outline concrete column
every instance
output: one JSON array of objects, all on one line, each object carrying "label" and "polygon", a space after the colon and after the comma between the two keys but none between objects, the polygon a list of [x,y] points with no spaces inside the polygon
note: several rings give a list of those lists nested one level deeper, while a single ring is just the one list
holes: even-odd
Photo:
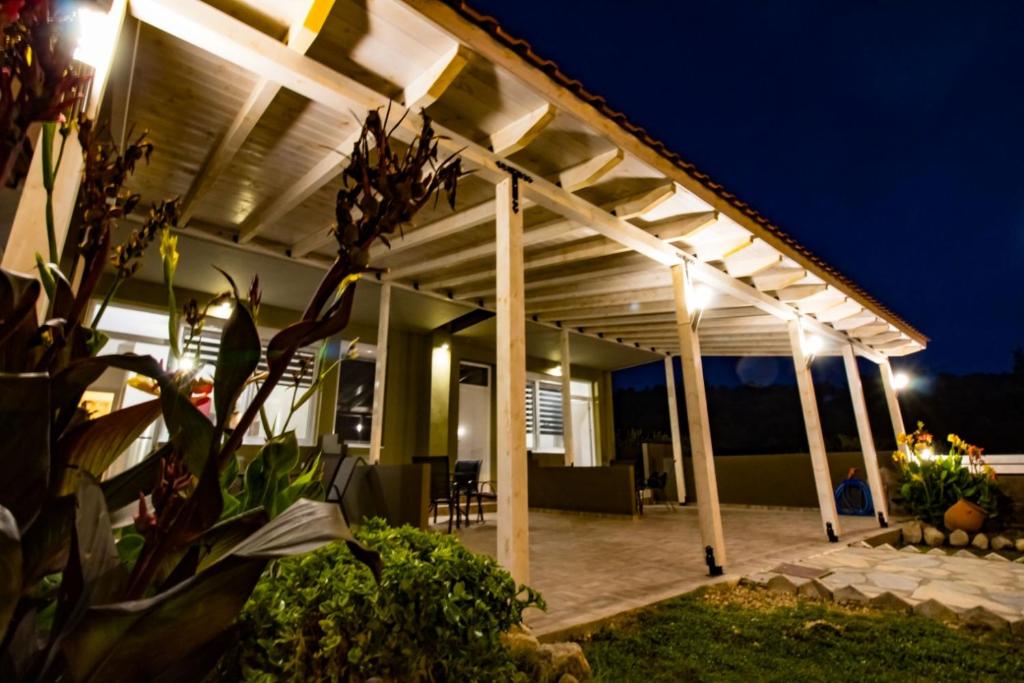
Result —
[{"label": "concrete column", "polygon": [[844,345],[842,352],[857,428],[865,465],[865,470],[875,510],[881,526],[887,526],[888,514],[887,500],[881,478],[877,454],[869,421],[863,389],[855,353],[852,345]]},{"label": "concrete column", "polygon": [[372,465],[380,462],[382,444],[388,352],[388,342],[390,309],[392,290],[392,284],[388,282],[382,285],[380,293],[379,312],[377,342],[377,354],[375,366],[369,457]]},{"label": "concrete column", "polygon": [[678,501],[681,505],[686,503],[686,485],[684,471],[683,455],[674,372],[672,356],[666,356],[664,360],[671,437],[675,477]]},{"label": "concrete column", "polygon": [[525,392],[526,378],[523,243],[523,219],[521,206],[513,193],[518,191],[516,179],[507,178],[496,185],[496,321],[497,325],[496,372],[497,416],[497,558],[517,583],[529,583],[529,544],[526,447]]},{"label": "concrete column", "polygon": [[563,427],[564,465],[571,467],[574,463],[574,440],[572,406],[570,339],[568,330],[564,329],[560,331],[560,357]]},{"label": "concrete column", "polygon": [[699,522],[706,560],[712,575],[722,572],[727,560],[715,472],[700,348],[698,335],[691,325],[691,317],[695,312],[688,302],[691,297],[685,264],[679,264],[671,267],[682,370],[685,402],[693,463]]},{"label": "concrete column", "polygon": [[804,332],[798,320],[790,320],[788,325],[797,382],[821,515],[826,532],[830,527],[833,533],[828,540],[833,540],[841,531],[837,513],[824,440],[818,411],[810,366],[811,359],[805,350],[807,346],[804,337]]}]

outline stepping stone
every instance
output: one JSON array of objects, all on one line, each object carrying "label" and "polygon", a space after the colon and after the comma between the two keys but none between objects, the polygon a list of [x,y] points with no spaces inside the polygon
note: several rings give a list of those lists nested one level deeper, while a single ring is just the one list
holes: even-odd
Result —
[{"label": "stepping stone", "polygon": [[860,542],[854,545],[853,547],[872,549],[875,547],[865,541],[860,541]]},{"label": "stepping stone", "polygon": [[952,623],[957,621],[959,617],[958,611],[934,599],[929,599],[914,605],[913,610],[916,615],[931,619],[937,621],[948,623]]},{"label": "stepping stone", "polygon": [[822,600],[829,601],[833,600],[833,591],[818,579],[812,579],[798,588],[798,595],[802,597],[817,600]]},{"label": "stepping stone", "polygon": [[936,555],[947,556],[946,551],[940,548],[931,548],[924,554],[932,555]]},{"label": "stepping stone", "polygon": [[847,585],[833,591],[833,600],[839,604],[854,604],[867,605],[870,599],[869,596],[855,587]]},{"label": "stepping stone", "polygon": [[740,578],[740,585],[746,585],[764,588],[767,587],[769,581],[773,576],[773,574],[762,572]]},{"label": "stepping stone", "polygon": [[769,571],[777,574],[781,574],[789,576],[798,577],[807,579],[818,578],[826,572],[819,568],[789,563],[783,563]]},{"label": "stepping stone", "polygon": [[876,609],[900,613],[909,615],[912,611],[912,607],[910,603],[904,599],[890,592],[887,591],[869,600],[870,606]]},{"label": "stepping stone", "polygon": [[1001,630],[1010,628],[1010,623],[1008,619],[984,607],[979,606],[966,610],[960,614],[960,622],[965,625],[993,630]]},{"label": "stepping stone", "polygon": [[867,572],[867,579],[872,584],[886,590],[911,591],[916,590],[920,582],[916,577],[910,575],[890,573],[881,571]]},{"label": "stepping stone", "polygon": [[911,545],[908,545],[900,548],[900,552],[913,553],[921,553],[921,550],[915,546]]},{"label": "stepping stone", "polygon": [[1008,558],[1005,557],[996,553],[992,552],[984,556],[984,559],[994,561],[1009,562]]},{"label": "stepping stone", "polygon": [[784,575],[775,575],[767,582],[766,587],[769,591],[776,593],[792,595],[796,595],[798,591],[798,586],[788,577]]},{"label": "stepping stone", "polygon": [[879,550],[892,551],[896,551],[895,547],[888,543],[884,543],[874,547]]},{"label": "stepping stone", "polygon": [[953,555],[956,557],[967,558],[975,559],[977,556],[973,553],[964,549],[956,551]]}]

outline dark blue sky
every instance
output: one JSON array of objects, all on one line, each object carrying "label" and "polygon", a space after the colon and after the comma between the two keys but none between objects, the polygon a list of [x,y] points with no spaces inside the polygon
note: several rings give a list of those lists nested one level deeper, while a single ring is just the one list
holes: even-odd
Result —
[{"label": "dark blue sky", "polygon": [[496,17],[510,32],[531,42],[535,49],[724,184],[931,338],[929,349],[913,358],[913,365],[934,372],[1007,371],[1013,348],[1024,345],[1024,293],[1020,283],[1024,246],[1024,2],[881,1],[873,2],[726,0],[707,2],[536,1],[471,0],[471,5]]}]

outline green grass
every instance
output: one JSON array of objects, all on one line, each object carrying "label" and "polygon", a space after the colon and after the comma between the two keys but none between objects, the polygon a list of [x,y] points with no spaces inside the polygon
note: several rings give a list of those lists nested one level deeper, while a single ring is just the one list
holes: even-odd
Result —
[{"label": "green grass", "polygon": [[1024,637],[954,628],[919,617],[903,616],[776,595],[760,589],[738,588],[695,596],[687,596],[640,613],[608,627],[581,643],[598,682],[613,683],[672,681],[772,681],[783,682],[826,681],[956,681],[1024,681]]}]

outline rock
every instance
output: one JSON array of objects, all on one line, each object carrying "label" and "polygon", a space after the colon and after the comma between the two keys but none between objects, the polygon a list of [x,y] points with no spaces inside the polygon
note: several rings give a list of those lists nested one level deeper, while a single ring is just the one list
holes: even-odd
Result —
[{"label": "rock", "polygon": [[766,587],[770,592],[792,595],[796,595],[798,591],[797,585],[788,577],[780,574],[773,577],[769,580]]},{"label": "rock", "polygon": [[763,572],[759,572],[741,578],[739,583],[743,586],[750,586],[763,588],[767,587],[768,583],[774,574]]},{"label": "rock", "polygon": [[798,594],[802,597],[819,600],[832,601],[834,592],[818,579],[813,579],[798,588]]},{"label": "rock", "polygon": [[884,543],[875,547],[876,550],[897,551],[895,547],[888,543]]},{"label": "rock", "polygon": [[973,546],[981,550],[986,550],[989,546],[989,540],[987,536],[983,533],[979,533],[972,539],[971,543]]},{"label": "rock", "polygon": [[1024,556],[1020,557],[1013,561],[1016,563],[1024,564]]},{"label": "rock", "polygon": [[990,546],[992,550],[997,551],[1005,549],[1013,546],[1013,542],[1008,538],[1002,535],[997,535],[991,539]]},{"label": "rock", "polygon": [[939,555],[946,556],[947,552],[941,548],[932,548],[924,554],[933,555]]},{"label": "rock", "polygon": [[513,659],[517,661],[531,661],[537,659],[537,653],[540,647],[538,639],[531,634],[520,631],[514,631],[500,635],[500,640],[510,652]]},{"label": "rock", "polygon": [[949,536],[949,545],[956,547],[961,547],[965,546],[969,543],[970,539],[969,535],[965,531],[957,529],[951,532]]},{"label": "rock", "polygon": [[1018,538],[1015,543],[1015,549],[1019,552],[1024,553],[1024,538]]},{"label": "rock", "polygon": [[991,552],[984,556],[984,559],[989,560],[1005,562],[1009,562],[1008,558],[998,554],[998,553]]},{"label": "rock", "polygon": [[953,556],[964,558],[976,558],[975,554],[965,549],[962,549],[955,552]]},{"label": "rock", "polygon": [[541,656],[550,662],[551,674],[544,680],[560,681],[566,674],[578,681],[590,681],[592,677],[591,669],[579,644],[571,642],[544,644],[540,647]]},{"label": "rock", "polygon": [[929,599],[915,605],[913,610],[916,615],[934,620],[948,623],[952,623],[958,621],[958,612],[952,608],[934,599]]},{"label": "rock", "polygon": [[923,536],[924,542],[931,547],[937,547],[943,545],[945,538],[945,534],[936,528],[931,526],[924,527]]},{"label": "rock", "polygon": [[918,521],[912,521],[905,524],[902,528],[902,536],[904,544],[918,544],[922,542],[923,536],[923,529],[922,524]]},{"label": "rock", "polygon": [[579,683],[579,679],[569,673],[565,673],[558,679],[558,683]]},{"label": "rock", "polygon": [[1009,621],[1004,617],[982,606],[977,606],[961,613],[960,618],[961,623],[969,626],[993,630],[1001,630],[1009,628]]},{"label": "rock", "polygon": [[912,610],[911,604],[907,601],[891,592],[886,591],[869,600],[870,606],[879,610],[896,612],[909,615]]},{"label": "rock", "polygon": [[911,553],[920,553],[922,552],[917,546],[913,545],[908,545],[898,549],[902,552]]},{"label": "rock", "polygon": [[864,605],[869,602],[870,597],[853,586],[844,586],[833,591],[833,598],[836,603],[843,604],[859,604]]}]

